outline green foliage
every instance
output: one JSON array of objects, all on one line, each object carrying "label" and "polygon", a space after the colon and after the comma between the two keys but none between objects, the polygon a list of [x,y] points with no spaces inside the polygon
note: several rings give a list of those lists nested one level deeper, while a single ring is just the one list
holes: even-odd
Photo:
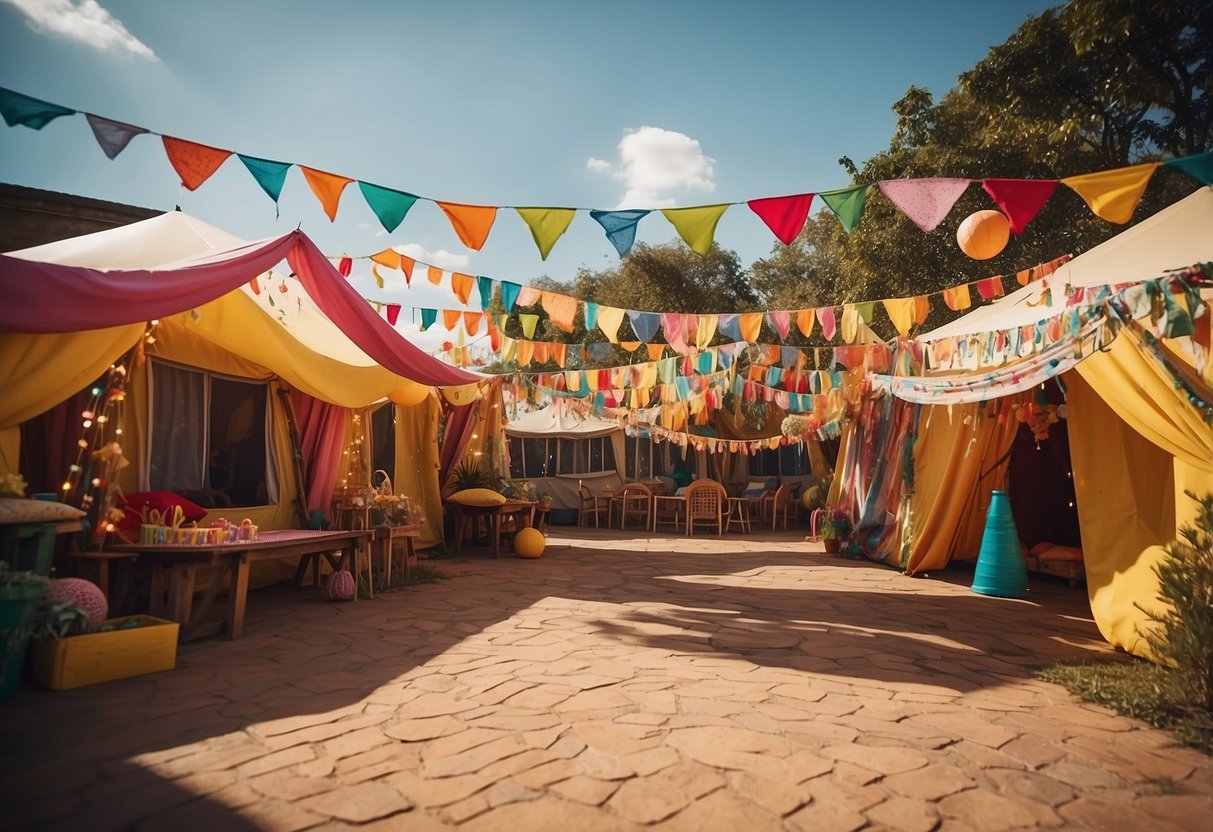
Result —
[{"label": "green foliage", "polygon": [[39,589],[46,590],[50,584],[49,578],[42,576],[30,571],[12,569],[7,562],[0,561],[0,594],[7,595],[15,593],[24,594],[24,590],[28,589],[35,590]]},{"label": "green foliage", "polygon": [[1170,731],[1184,744],[1213,754],[1213,715],[1207,710],[1176,702],[1169,694],[1173,690],[1172,669],[1139,659],[1055,664],[1034,670],[1034,674],[1042,680],[1061,685],[1084,701],[1111,707],[1121,714],[1142,720],[1155,727]]},{"label": "green foliage", "polygon": [[32,633],[33,638],[48,638],[61,639],[73,635],[86,633],[92,630],[91,620],[76,604],[72,599],[63,597],[44,598],[39,601],[34,618]]},{"label": "green foliage", "polygon": [[1155,656],[1172,667],[1172,674],[1179,700],[1213,712],[1213,493],[1200,497],[1188,491],[1188,496],[1199,503],[1195,524],[1181,527],[1180,538],[1165,547],[1166,557],[1152,569],[1159,579],[1159,598],[1165,606],[1160,610],[1145,610],[1150,620],[1159,626],[1143,634]]},{"label": "green foliage", "polygon": [[500,479],[496,474],[480,463],[464,460],[451,471],[447,483],[448,487],[453,491],[458,491],[475,488],[497,489],[500,485]]}]

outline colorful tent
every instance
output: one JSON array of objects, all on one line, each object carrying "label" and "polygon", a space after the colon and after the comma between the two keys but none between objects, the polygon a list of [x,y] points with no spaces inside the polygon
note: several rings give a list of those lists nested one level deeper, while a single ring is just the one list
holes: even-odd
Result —
[{"label": "colorful tent", "polygon": [[[95,380],[138,344],[153,361],[136,365],[128,384],[128,425],[124,451],[134,464],[124,470],[120,485],[129,492],[148,488],[149,378],[157,360],[232,378],[263,381],[269,385],[268,408],[275,473],[268,478],[266,505],[238,509],[265,529],[299,524],[292,500],[301,490],[289,462],[292,456],[281,389],[294,391],[298,409],[311,402],[340,409],[363,407],[386,398],[426,402],[423,392],[431,385],[464,385],[479,378],[435,360],[405,340],[372,311],[301,232],[249,244],[178,211],[138,223],[0,256],[0,280],[7,302],[0,312],[0,378],[7,391],[0,409],[0,469],[19,471],[19,425],[50,410]],[[434,474],[420,466],[420,481],[398,484],[398,490],[411,490],[423,503],[433,526],[430,537],[440,537],[440,506]],[[424,415],[425,405],[411,416],[430,424],[428,438],[417,435],[397,452],[413,471],[419,438],[423,456],[435,445],[437,418]],[[322,467],[329,481],[308,489],[308,507],[327,514],[335,459]],[[285,257],[294,273],[286,276],[271,271]],[[146,336],[151,319],[157,320],[151,339]]]},{"label": "colorful tent", "polygon": [[[1151,606],[1158,586],[1152,570],[1165,543],[1175,538],[1178,526],[1191,521],[1196,506],[1183,491],[1213,492],[1213,424],[1203,418],[1179,380],[1211,399],[1213,361],[1196,370],[1198,352],[1189,339],[1160,339],[1156,346],[1131,326],[1124,326],[1108,346],[1076,355],[1075,343],[1093,334],[1086,330],[1058,347],[1058,354],[1041,363],[1031,356],[1005,365],[1005,372],[973,367],[977,355],[969,356],[969,371],[925,376],[930,383],[885,377],[886,386],[902,399],[868,399],[844,442],[845,469],[837,488],[860,519],[860,538],[869,554],[915,574],[943,567],[952,559],[976,559],[992,489],[1003,487],[1017,430],[1015,409],[1042,396],[1043,380],[1057,378],[1065,395],[1068,444],[1089,595],[1096,622],[1109,642],[1141,655],[1147,649],[1139,631],[1147,622],[1138,605]],[[1126,284],[1139,284],[1195,263],[1213,261],[1213,190],[1205,188],[1068,263],[1052,275],[919,338],[924,347],[945,338],[1016,332],[1071,310],[1076,302],[1100,300]],[[1043,373],[1034,377],[1034,361]]]}]

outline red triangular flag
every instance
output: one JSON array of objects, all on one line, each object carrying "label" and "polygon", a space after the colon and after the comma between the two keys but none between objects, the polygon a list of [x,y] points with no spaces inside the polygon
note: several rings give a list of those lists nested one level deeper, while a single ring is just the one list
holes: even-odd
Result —
[{"label": "red triangular flag", "polygon": [[1011,232],[1016,235],[1022,233],[1028,224],[1044,206],[1056,188],[1059,180],[997,179],[985,179],[982,186],[1009,219]]},{"label": "red triangular flag", "polygon": [[401,310],[401,304],[389,303],[386,308],[386,316],[388,323],[395,327]]},{"label": "red triangular flag", "polygon": [[800,195],[754,199],[746,203],[785,245],[790,245],[804,226],[815,194],[809,193]]},{"label": "red triangular flag", "polygon": [[210,177],[232,153],[232,152],[168,136],[162,136],[163,145],[170,162],[178,174],[184,187],[192,191],[196,189]]},{"label": "red triangular flag", "polygon": [[340,258],[338,265],[338,270],[341,275],[348,278],[352,271],[352,259],[347,256]]}]

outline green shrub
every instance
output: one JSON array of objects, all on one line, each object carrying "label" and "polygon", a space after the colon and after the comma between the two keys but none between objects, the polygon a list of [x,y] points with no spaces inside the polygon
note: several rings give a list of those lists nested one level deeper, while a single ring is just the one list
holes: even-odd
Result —
[{"label": "green shrub", "polygon": [[1213,712],[1213,493],[1200,498],[1190,492],[1186,493],[1200,505],[1194,525],[1186,525],[1180,528],[1180,538],[1165,547],[1166,557],[1153,568],[1159,580],[1159,597],[1166,607],[1161,610],[1142,609],[1157,626],[1142,634],[1157,658],[1172,668],[1171,676],[1177,693],[1185,703]]}]

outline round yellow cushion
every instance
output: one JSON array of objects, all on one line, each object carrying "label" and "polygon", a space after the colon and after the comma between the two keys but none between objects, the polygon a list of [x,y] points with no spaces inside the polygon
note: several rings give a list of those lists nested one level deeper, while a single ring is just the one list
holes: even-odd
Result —
[{"label": "round yellow cushion", "polygon": [[506,498],[498,492],[485,488],[473,488],[456,492],[449,497],[448,501],[468,506],[481,507],[488,507],[500,505],[506,503]]}]

